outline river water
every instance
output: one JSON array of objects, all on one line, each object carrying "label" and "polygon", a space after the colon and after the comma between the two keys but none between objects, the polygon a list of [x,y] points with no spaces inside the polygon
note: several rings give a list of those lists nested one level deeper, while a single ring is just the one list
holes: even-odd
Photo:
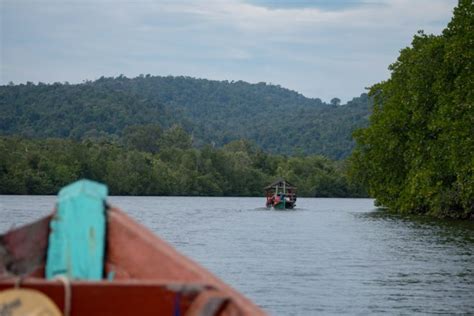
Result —
[{"label": "river water", "polygon": [[[447,221],[395,215],[376,209],[371,199],[298,199],[297,209],[290,211],[276,211],[263,208],[264,198],[153,197],[110,197],[109,202],[125,210],[134,218],[168,241],[180,251],[197,261],[244,294],[272,315],[348,314],[352,315],[379,314],[474,314],[474,222]],[[49,213],[55,203],[55,196],[0,196],[0,232],[28,222]]]}]

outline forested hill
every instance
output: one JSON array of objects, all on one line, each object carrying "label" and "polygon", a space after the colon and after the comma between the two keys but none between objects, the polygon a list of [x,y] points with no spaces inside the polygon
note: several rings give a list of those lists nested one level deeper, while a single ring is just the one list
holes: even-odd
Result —
[{"label": "forested hill", "polygon": [[185,77],[163,77],[146,75],[133,78],[121,76],[114,78],[103,78],[78,84],[35,84],[31,83],[16,85],[0,86],[0,133],[4,135],[20,134],[25,137],[56,137],[77,139],[111,137],[121,137],[126,127],[134,125],[156,124],[165,129],[177,124],[193,135],[195,145],[211,144],[221,146],[233,140],[244,138],[251,140],[268,152],[284,154],[322,154],[334,159],[344,158],[351,152],[353,145],[351,134],[357,128],[367,125],[369,113],[368,97],[364,94],[341,106],[335,99],[330,105],[318,99],[307,98],[296,92],[277,86],[263,83],[251,84],[241,81],[215,81]]}]

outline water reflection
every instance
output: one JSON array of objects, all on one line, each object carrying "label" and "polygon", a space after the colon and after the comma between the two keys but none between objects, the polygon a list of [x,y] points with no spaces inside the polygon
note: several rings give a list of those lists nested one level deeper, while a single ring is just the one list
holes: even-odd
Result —
[{"label": "water reflection", "polygon": [[383,269],[375,268],[373,281],[382,291],[387,302],[393,302],[403,305],[391,307],[415,313],[421,312],[438,313],[474,313],[474,304],[472,300],[474,296],[474,222],[455,220],[442,220],[434,218],[411,215],[401,215],[385,210],[378,210],[370,213],[361,213],[354,215],[360,220],[368,223],[373,227],[372,238],[379,241],[378,245],[380,257],[378,261],[390,261]]},{"label": "water reflection", "polygon": [[384,222],[390,225],[395,225],[398,227],[403,227],[420,237],[425,237],[436,242],[435,244],[454,243],[458,246],[466,245],[471,250],[474,243],[474,221],[447,219],[440,219],[433,217],[408,214],[400,214],[384,209],[378,209],[374,212],[360,213],[356,214],[356,216],[362,219],[371,220],[375,222]]}]

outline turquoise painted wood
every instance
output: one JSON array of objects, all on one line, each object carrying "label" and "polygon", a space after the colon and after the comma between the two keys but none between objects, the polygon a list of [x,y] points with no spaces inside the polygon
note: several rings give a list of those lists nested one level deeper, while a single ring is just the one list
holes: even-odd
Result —
[{"label": "turquoise painted wood", "polygon": [[57,208],[56,214],[50,223],[51,233],[50,231],[46,267],[46,277],[50,279],[56,276],[61,275],[74,279],[99,280],[103,278],[106,228],[105,200],[108,193],[108,186],[89,180],[80,180],[61,189],[58,195]]}]

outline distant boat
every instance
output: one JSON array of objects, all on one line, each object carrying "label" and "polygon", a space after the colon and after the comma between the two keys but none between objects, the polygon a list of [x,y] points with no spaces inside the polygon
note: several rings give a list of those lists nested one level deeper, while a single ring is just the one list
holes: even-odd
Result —
[{"label": "distant boat", "polygon": [[[25,226],[10,231],[0,236],[0,311],[7,310],[8,315],[28,314],[25,309],[32,304],[37,311],[42,307],[45,315],[58,315],[61,309],[64,315],[208,315],[266,315],[263,311],[242,295],[202,267],[178,252],[174,248],[116,208],[107,206],[102,198],[86,183],[76,184],[59,199],[55,212],[51,215]],[[74,273],[90,275],[95,258],[100,258],[99,274],[88,279],[79,277]],[[93,214],[104,217],[104,221],[91,220]],[[39,307],[38,296],[45,300]],[[81,224],[88,229],[80,230]],[[60,240],[61,233],[66,239]],[[66,265],[62,271],[60,265]],[[75,253],[79,253],[78,257],[74,258]]]},{"label": "distant boat", "polygon": [[296,192],[297,188],[285,180],[281,178],[264,188],[265,192],[266,200],[266,207],[272,207],[276,209],[291,209],[295,207],[297,198]]}]

